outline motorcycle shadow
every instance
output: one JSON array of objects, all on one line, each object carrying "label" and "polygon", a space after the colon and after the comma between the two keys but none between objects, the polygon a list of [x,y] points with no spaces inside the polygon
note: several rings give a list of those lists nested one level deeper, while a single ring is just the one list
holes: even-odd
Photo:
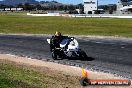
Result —
[{"label": "motorcycle shadow", "polygon": [[63,59],[73,60],[77,60],[86,61],[92,61],[96,59],[92,57],[88,57],[88,56],[84,58],[78,58],[68,57]]}]

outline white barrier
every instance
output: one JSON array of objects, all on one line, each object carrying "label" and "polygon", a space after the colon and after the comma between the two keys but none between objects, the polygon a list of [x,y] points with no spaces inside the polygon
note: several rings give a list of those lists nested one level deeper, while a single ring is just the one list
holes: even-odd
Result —
[{"label": "white barrier", "polygon": [[85,18],[132,18],[132,15],[126,16],[128,15],[112,15],[108,14],[104,15],[105,14],[101,15],[81,15],[71,14],[73,15],[67,14],[63,14],[55,13],[41,14],[33,14],[27,13],[27,15],[34,16],[59,16],[68,17],[72,17]]},{"label": "white barrier", "polygon": [[126,16],[128,15],[120,15],[122,16],[118,15],[74,15],[74,14],[70,17],[74,17],[87,18],[132,18],[132,15]]},{"label": "white barrier", "polygon": [[27,15],[32,16],[60,16],[60,14],[58,13],[54,13],[42,14],[33,14],[27,13]]},{"label": "white barrier", "polygon": [[68,14],[64,14],[54,13],[42,14],[35,14],[27,13],[27,15],[32,16],[59,16],[68,17],[72,17],[72,15]]}]

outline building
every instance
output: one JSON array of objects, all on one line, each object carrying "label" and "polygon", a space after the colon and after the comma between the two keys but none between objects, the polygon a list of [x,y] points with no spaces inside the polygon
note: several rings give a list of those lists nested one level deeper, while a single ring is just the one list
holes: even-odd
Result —
[{"label": "building", "polygon": [[23,11],[23,8],[5,8],[1,11]]},{"label": "building", "polygon": [[132,14],[132,0],[120,0],[120,2],[118,2],[117,7],[117,13],[122,14]]},{"label": "building", "polygon": [[98,5],[98,0],[83,0],[84,4],[84,13],[87,14],[93,14],[95,10],[96,11],[98,8],[97,9]]}]

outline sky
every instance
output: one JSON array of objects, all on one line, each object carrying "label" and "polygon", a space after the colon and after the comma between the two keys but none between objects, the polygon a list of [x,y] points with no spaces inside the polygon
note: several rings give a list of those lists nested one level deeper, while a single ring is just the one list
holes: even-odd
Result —
[{"label": "sky", "polygon": [[[53,0],[56,1],[68,4],[76,4],[83,3],[83,0]],[[110,4],[115,4],[120,0],[98,0],[99,4],[99,5]],[[52,0],[35,0],[38,1],[54,1]],[[1,1],[3,0],[0,0]]]}]

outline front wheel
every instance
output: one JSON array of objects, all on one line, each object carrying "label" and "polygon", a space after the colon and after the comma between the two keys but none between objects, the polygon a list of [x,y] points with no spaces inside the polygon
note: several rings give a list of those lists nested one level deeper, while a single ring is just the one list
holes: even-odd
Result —
[{"label": "front wheel", "polygon": [[86,59],[87,57],[87,55],[84,51],[80,50],[79,53],[79,57],[83,59]]}]

